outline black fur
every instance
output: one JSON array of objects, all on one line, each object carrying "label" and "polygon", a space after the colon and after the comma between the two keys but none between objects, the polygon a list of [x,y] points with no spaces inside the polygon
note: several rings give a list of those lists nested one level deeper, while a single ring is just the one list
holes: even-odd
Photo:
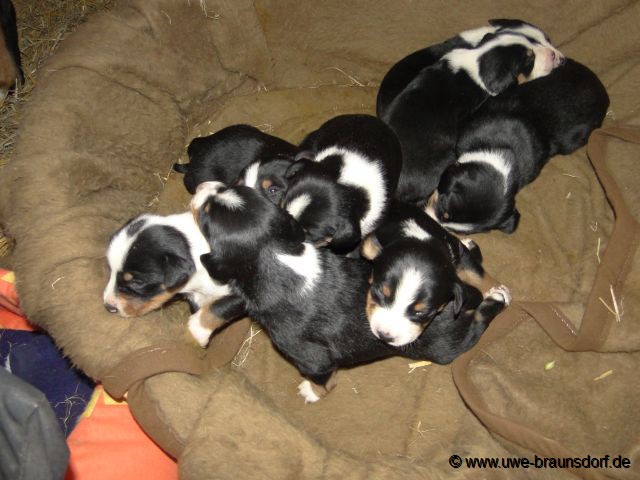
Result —
[{"label": "black fur", "polygon": [[[298,160],[288,169],[289,186],[282,205],[287,210],[296,199],[303,195],[310,197],[310,204],[296,216],[306,233],[308,241],[318,244],[327,244],[334,252],[347,253],[357,246],[363,236],[372,231],[384,215],[397,185],[402,163],[400,145],[392,130],[377,118],[367,115],[342,115],[328,121],[304,140],[300,147],[302,151]],[[381,175],[375,178],[366,171],[351,173],[351,181],[363,182],[362,187],[341,181],[340,176],[345,170],[345,157],[340,153],[329,155],[318,161],[313,160],[325,150],[333,147],[363,156],[368,165],[377,164]],[[377,191],[384,200],[377,206],[371,203],[371,191]],[[372,222],[362,223],[371,209],[375,214]]]},{"label": "black fur", "polygon": [[510,234],[516,229],[520,215],[515,206],[515,195],[525,186],[534,180],[551,157],[558,154],[568,154],[585,145],[592,131],[601,125],[609,105],[609,99],[604,87],[595,74],[586,67],[572,60],[568,61],[547,76],[507,90],[500,96],[489,99],[461,130],[456,150],[457,155],[470,159],[481,153],[493,152],[501,157],[511,171],[506,179],[493,168],[485,163],[471,161],[450,166],[442,175],[434,208],[435,217],[449,228],[457,230],[451,223],[465,224],[464,232],[469,233],[499,229]]},{"label": "black fur", "polygon": [[[393,324],[376,324],[375,314],[370,313],[369,319],[378,337],[397,345],[400,337],[393,334],[395,328],[402,328],[402,320],[408,326],[415,324],[417,339],[404,348],[429,352],[425,357],[440,363],[448,363],[474,345],[495,316],[505,307],[505,303],[490,297],[483,299],[483,294],[476,288],[461,281],[457,272],[465,270],[479,277],[484,276],[479,248],[469,251],[457,238],[450,234],[422,211],[413,205],[395,204],[390,211],[386,221],[378,228],[371,239],[380,250],[374,258],[371,286],[371,313],[378,309],[393,308],[399,294],[399,285],[408,270],[418,271],[423,280],[412,301],[403,308],[402,315],[393,319]],[[418,226],[427,238],[419,238],[407,234],[407,223]],[[396,304],[394,312],[399,312]]]},{"label": "black fur", "polygon": [[[242,174],[244,169],[254,162],[268,162],[277,160],[281,177],[298,150],[295,146],[277,137],[264,133],[252,126],[240,124],[227,127],[211,135],[193,139],[187,150],[190,162],[186,164],[174,164],[174,170],[185,175],[183,180],[186,188],[191,194],[195,193],[196,187],[201,183],[207,181],[219,181],[226,184],[231,184]],[[267,169],[270,176],[274,174],[273,164]],[[280,163],[285,160],[285,164]]]},{"label": "black fur", "polygon": [[[433,65],[422,70],[393,101],[388,110],[386,121],[397,134],[402,146],[403,158],[403,167],[396,194],[397,199],[404,202],[422,202],[437,186],[442,172],[455,161],[455,148],[460,124],[465,120],[490,97],[515,82],[518,75],[529,73],[532,65],[529,49],[522,45],[494,47],[477,58],[481,81],[488,83],[489,92],[480,85],[463,69],[453,72],[448,57],[458,52],[465,51],[472,52],[481,50],[472,49],[454,50]],[[486,35],[478,49],[500,35]]]},{"label": "black fur", "polygon": [[[304,232],[286,211],[279,209],[253,190],[240,186],[229,189],[242,200],[242,207],[229,208],[215,198],[225,189],[207,198],[199,205],[195,205],[197,221],[212,247],[211,253],[201,257],[202,262],[214,279],[229,283],[232,296],[223,300],[227,305],[217,308],[218,301],[210,308],[218,315],[229,315],[222,320],[232,321],[245,313],[241,306],[244,301],[246,313],[261,324],[278,350],[306,377],[318,385],[324,385],[335,370],[393,355],[400,355],[445,363],[452,360],[450,342],[457,342],[456,337],[435,338],[447,329],[445,320],[432,322],[434,335],[426,335],[409,348],[400,350],[386,344],[375,337],[370,329],[365,311],[371,268],[368,262],[336,255],[326,249],[316,249],[312,245],[303,243]],[[306,279],[278,259],[278,255],[298,256],[310,251],[318,261],[319,269],[311,288],[304,289]],[[442,315],[449,311],[447,306]]]}]

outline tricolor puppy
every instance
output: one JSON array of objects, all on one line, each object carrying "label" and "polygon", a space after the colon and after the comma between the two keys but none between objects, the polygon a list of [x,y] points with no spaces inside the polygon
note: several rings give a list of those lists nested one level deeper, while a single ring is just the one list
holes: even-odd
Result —
[{"label": "tricolor puppy", "polygon": [[515,33],[525,36],[535,44],[554,49],[557,56],[562,57],[561,53],[553,46],[545,33],[532,24],[516,19],[493,19],[488,21],[490,25],[464,31],[442,42],[417,51],[412,53],[393,65],[383,78],[378,92],[376,105],[378,117],[386,121],[389,107],[391,103],[423,69],[432,65],[438,61],[446,54],[455,49],[462,48],[475,48],[487,34],[493,34],[499,31]]},{"label": "tricolor puppy", "polygon": [[609,105],[609,98],[603,85],[592,71],[575,61],[569,60],[546,77],[509,89],[498,97],[489,99],[462,129],[457,147],[457,162],[446,169],[436,190],[428,202],[427,212],[447,228],[458,232],[471,233],[498,229],[510,234],[516,229],[520,215],[515,206],[515,195],[525,186],[534,180],[551,157],[557,154],[568,154],[585,145],[592,131],[601,125]]},{"label": "tricolor puppy", "polygon": [[105,308],[110,312],[126,317],[140,316],[158,308],[177,295],[185,297],[194,312],[209,299],[228,294],[228,287],[212,280],[200,262],[200,256],[209,252],[209,245],[196,224],[190,211],[185,213],[166,216],[144,214],[131,219],[111,237],[107,253],[107,259],[110,270],[110,275],[103,297]]},{"label": "tricolor puppy", "polygon": [[[202,256],[202,262],[214,279],[229,284],[231,294],[200,310],[189,320],[189,330],[204,347],[211,333],[218,328],[247,314],[261,324],[276,347],[306,378],[299,386],[299,392],[308,403],[316,401],[335,385],[334,373],[339,369],[394,355],[438,361],[450,361],[452,347],[440,347],[442,340],[424,336],[409,347],[398,349],[376,338],[369,326],[366,313],[366,299],[369,288],[370,265],[366,260],[343,257],[304,242],[304,233],[292,217],[252,190],[242,186],[229,188],[211,181],[200,186],[192,201],[192,210],[204,234],[211,242],[211,253]],[[483,299],[477,292],[478,303]]]},{"label": "tricolor puppy", "polygon": [[4,98],[7,92],[15,85],[16,81],[24,82],[24,78],[21,63],[21,57],[19,47],[15,8],[10,0],[0,0],[0,30],[2,43],[0,41],[0,98]]},{"label": "tricolor puppy", "polygon": [[445,168],[455,162],[455,148],[460,124],[490,97],[497,95],[512,85],[525,82],[547,75],[565,60],[554,48],[541,45],[526,36],[508,31],[486,34],[476,48],[459,48],[452,50],[431,66],[424,68],[390,104],[385,119],[397,135],[402,146],[403,166],[395,198],[408,203],[424,201],[435,189]]},{"label": "tricolor puppy", "polygon": [[174,170],[185,175],[183,181],[189,193],[194,194],[197,186],[204,181],[219,181],[225,184],[231,184],[238,181],[252,188],[256,188],[273,201],[279,202],[285,189],[284,174],[298,152],[297,147],[277,137],[267,134],[252,126],[241,124],[227,127],[209,136],[196,138],[190,144],[187,151],[190,162],[186,164],[174,164]]},{"label": "tricolor puppy", "polygon": [[367,115],[342,115],[329,120],[304,140],[300,147],[302,151],[298,159],[287,171],[289,186],[282,205],[301,225],[306,233],[306,240],[320,246],[327,245],[336,253],[346,253],[354,249],[365,235],[374,230],[384,215],[396,188],[402,164],[402,156],[399,143],[391,129],[375,117]]},{"label": "tricolor puppy", "polygon": [[471,251],[460,240],[448,233],[416,206],[396,204],[392,207],[386,220],[363,244],[363,255],[373,261],[373,270],[368,298],[367,316],[374,335],[390,345],[424,351],[424,357],[441,364],[450,362],[475,344],[494,317],[510,303],[510,295],[507,287],[494,285],[482,268],[480,251],[475,243],[468,241]]}]

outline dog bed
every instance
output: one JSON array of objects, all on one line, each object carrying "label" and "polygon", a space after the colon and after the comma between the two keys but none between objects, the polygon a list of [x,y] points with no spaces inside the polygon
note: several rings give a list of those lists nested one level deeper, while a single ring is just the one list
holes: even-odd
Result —
[{"label": "dog bed", "polygon": [[[620,0],[608,2],[469,2],[463,6],[440,0],[404,2],[346,2],[131,0],[119,2],[111,12],[96,15],[66,41],[42,69],[38,87],[24,112],[14,158],[2,172],[2,220],[17,243],[11,261],[17,275],[22,307],[32,321],[46,329],[72,361],[117,397],[127,393],[131,410],[152,438],[178,459],[182,478],[415,478],[475,476],[464,460],[472,457],[587,458],[591,468],[495,469],[490,478],[560,478],[574,474],[590,478],[638,478],[640,467],[639,419],[637,409],[640,332],[637,325],[640,285],[637,254],[640,174],[638,141],[640,64],[638,60],[640,5]],[[552,160],[538,179],[518,196],[521,224],[513,236],[497,232],[473,236],[483,251],[486,269],[512,289],[516,303],[494,322],[477,347],[446,367],[396,358],[340,372],[337,389],[316,405],[305,405],[296,392],[299,374],[275,352],[264,332],[246,320],[223,332],[204,353],[187,337],[187,309],[180,302],[137,320],[110,316],[102,306],[102,291],[107,279],[105,250],[110,234],[129,218],[142,211],[175,212],[186,210],[189,199],[171,165],[184,157],[190,139],[235,123],[248,123],[294,142],[329,118],[341,113],[374,112],[377,85],[389,66],[407,53],[497,17],[522,18],[543,28],[565,54],[593,68],[608,89],[612,101],[604,129],[594,134],[589,148]],[[607,456],[629,460],[630,468],[608,468],[590,459]]]}]

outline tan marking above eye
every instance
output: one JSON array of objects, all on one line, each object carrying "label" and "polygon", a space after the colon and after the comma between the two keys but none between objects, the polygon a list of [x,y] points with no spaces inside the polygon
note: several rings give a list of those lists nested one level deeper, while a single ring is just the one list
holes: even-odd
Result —
[{"label": "tan marking above eye", "polygon": [[270,179],[264,179],[261,183],[262,190],[263,189],[267,189],[274,184],[273,183]]},{"label": "tan marking above eye", "polygon": [[448,212],[444,212],[443,214],[443,218],[447,220],[450,218],[450,214]]},{"label": "tan marking above eye", "polygon": [[208,203],[204,206],[203,211],[208,214],[210,210],[210,204]]},{"label": "tan marking above eye", "polygon": [[423,312],[425,309],[426,311],[427,306],[425,303],[419,302],[421,303],[416,303],[413,308],[415,312]]},{"label": "tan marking above eye", "polygon": [[133,275],[129,272],[125,272],[123,275],[123,277],[124,281],[128,282],[132,280],[133,279]]},{"label": "tan marking above eye", "polygon": [[391,295],[391,291],[388,285],[384,284],[382,288],[382,292],[385,298],[389,297]]}]

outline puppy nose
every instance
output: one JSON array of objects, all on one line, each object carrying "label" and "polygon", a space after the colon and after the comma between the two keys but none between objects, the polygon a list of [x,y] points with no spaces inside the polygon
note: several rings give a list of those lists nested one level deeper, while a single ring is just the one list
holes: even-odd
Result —
[{"label": "puppy nose", "polygon": [[110,313],[117,313],[118,311],[117,307],[108,303],[105,303],[104,306],[106,310]]},{"label": "puppy nose", "polygon": [[390,343],[393,339],[393,337],[386,332],[378,331],[377,332],[378,338],[386,343]]}]

